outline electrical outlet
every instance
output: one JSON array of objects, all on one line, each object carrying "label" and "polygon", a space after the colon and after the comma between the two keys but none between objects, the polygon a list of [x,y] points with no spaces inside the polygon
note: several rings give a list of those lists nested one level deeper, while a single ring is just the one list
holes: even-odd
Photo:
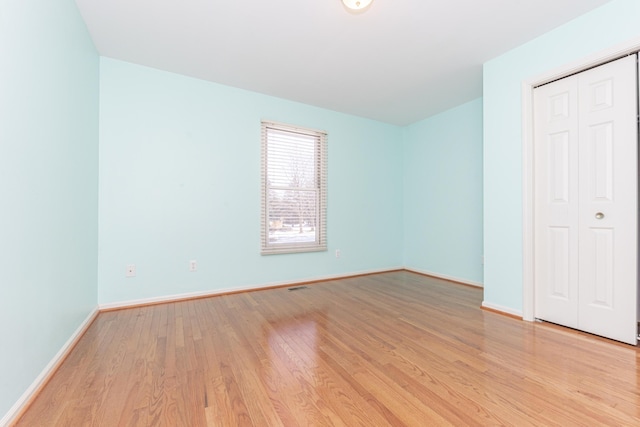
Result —
[{"label": "electrical outlet", "polygon": [[126,266],[126,270],[125,275],[127,277],[135,277],[136,275],[136,268],[135,264],[130,264]]},{"label": "electrical outlet", "polygon": [[336,249],[335,252],[335,256],[336,258],[340,258],[341,254],[341,250],[340,249]]},{"label": "electrical outlet", "polygon": [[197,270],[197,261],[195,260],[190,260],[189,263],[189,271],[192,272],[196,272]]}]

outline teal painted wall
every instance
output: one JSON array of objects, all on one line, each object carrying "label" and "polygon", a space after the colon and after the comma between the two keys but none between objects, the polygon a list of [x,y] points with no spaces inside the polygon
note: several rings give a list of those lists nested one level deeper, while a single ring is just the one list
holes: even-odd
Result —
[{"label": "teal painted wall", "polygon": [[[103,304],[179,294],[259,285],[402,266],[402,129],[393,126],[102,57],[100,86],[99,283],[99,302]],[[328,131],[329,136],[328,231],[329,252],[260,256],[260,119],[266,119]],[[125,278],[126,264],[136,264],[136,278]],[[198,260],[198,272],[190,273],[187,267],[190,259]],[[341,258],[335,259],[335,249],[341,249]]]},{"label": "teal painted wall", "polygon": [[[397,127],[110,59],[98,58],[72,0],[4,1],[0,22],[0,189],[2,238],[0,242],[0,327],[4,343],[16,351],[0,353],[0,414],[6,413],[95,305],[203,291],[237,288],[404,266],[485,284],[485,302],[517,310],[522,307],[521,81],[639,35],[640,1],[616,0],[484,65],[484,97],[404,128]],[[261,118],[329,131],[329,252],[271,256],[259,256],[260,182],[259,135]],[[137,264],[137,278],[125,279],[125,265]],[[188,273],[188,260],[198,259],[199,272]],[[484,280],[480,257],[485,254]],[[335,259],[334,250],[340,249],[343,257]]]},{"label": "teal painted wall", "polygon": [[523,81],[640,36],[640,3],[636,0],[614,0],[534,40],[488,62],[484,66],[484,172],[485,302],[518,311],[522,310],[522,156],[521,85]]},{"label": "teal painted wall", "polygon": [[482,252],[483,248],[482,215],[482,99],[480,98],[404,128],[404,265],[411,269],[439,274],[480,284],[483,280]]},{"label": "teal painted wall", "polygon": [[0,355],[0,419],[7,413],[97,304],[97,251],[98,97],[99,59],[73,0],[3,0],[0,9],[0,205],[0,336],[2,340]]}]

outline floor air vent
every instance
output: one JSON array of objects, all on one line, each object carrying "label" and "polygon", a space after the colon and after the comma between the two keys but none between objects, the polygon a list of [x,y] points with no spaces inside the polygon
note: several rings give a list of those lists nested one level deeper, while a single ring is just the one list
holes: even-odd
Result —
[{"label": "floor air vent", "polygon": [[307,286],[298,286],[296,287],[288,288],[288,291],[295,291],[305,289],[307,289]]}]

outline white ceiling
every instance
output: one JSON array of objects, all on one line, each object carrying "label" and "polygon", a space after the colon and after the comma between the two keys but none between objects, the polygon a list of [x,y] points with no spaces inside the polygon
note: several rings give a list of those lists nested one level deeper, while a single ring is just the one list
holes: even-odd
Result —
[{"label": "white ceiling", "polygon": [[342,112],[399,125],[409,124],[473,99],[482,95],[482,63],[609,1],[605,0],[374,0],[369,9],[359,14],[349,13],[338,0],[75,0],[101,55]]}]

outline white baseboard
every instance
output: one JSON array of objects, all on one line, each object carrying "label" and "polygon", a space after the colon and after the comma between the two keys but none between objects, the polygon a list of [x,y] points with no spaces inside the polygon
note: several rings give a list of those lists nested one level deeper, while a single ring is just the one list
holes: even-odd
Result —
[{"label": "white baseboard", "polygon": [[496,311],[522,318],[523,316],[523,312],[519,310],[516,310],[496,304],[490,303],[483,301],[482,303],[482,307],[483,307]]},{"label": "white baseboard", "polygon": [[18,416],[20,416],[26,407],[55,372],[60,365],[73,348],[76,343],[88,328],[99,313],[98,307],[96,307],[81,324],[42,371],[29,387],[18,400],[0,420],[0,426],[4,427],[16,421]]},{"label": "white baseboard", "polygon": [[226,288],[206,291],[177,294],[111,303],[99,304],[99,310],[102,311],[114,310],[146,305],[209,297],[223,294],[264,289],[289,286],[310,282],[341,279],[356,276],[381,273],[405,269],[399,265],[399,267],[352,272],[334,275],[318,276],[290,281],[272,282],[255,285]]},{"label": "white baseboard", "polygon": [[456,277],[419,269],[404,267],[405,270],[429,276],[463,284],[482,288],[483,284],[480,282],[471,281],[467,279],[464,279]]}]

